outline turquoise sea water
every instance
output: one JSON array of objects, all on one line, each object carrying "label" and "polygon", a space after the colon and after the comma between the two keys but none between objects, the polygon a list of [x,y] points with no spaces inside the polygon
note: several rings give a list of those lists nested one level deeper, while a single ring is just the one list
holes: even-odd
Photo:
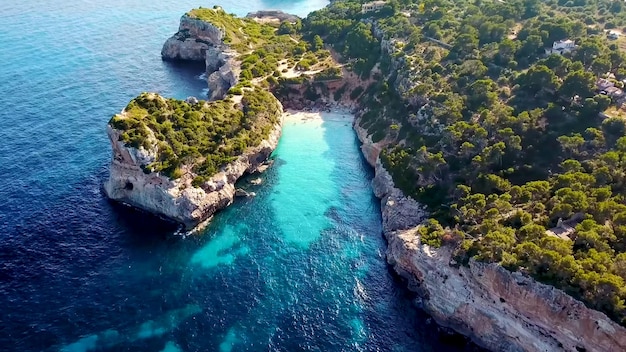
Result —
[{"label": "turquoise sea water", "polygon": [[[378,201],[373,197],[369,184],[372,174],[360,156],[350,122],[338,115],[327,115],[325,122],[286,123],[273,167],[264,174],[262,186],[241,185],[257,193],[255,198],[237,200],[233,206],[218,214],[205,232],[191,237],[174,236],[176,228],[153,217],[107,201],[99,190],[106,175],[111,152],[104,129],[109,118],[141,91],[154,91],[179,98],[201,95],[206,83],[199,78],[203,68],[162,62],[159,55],[161,45],[176,29],[180,15],[192,7],[214,4],[185,0],[154,2],[144,1],[37,0],[1,4],[0,15],[0,246],[0,351],[403,351],[456,350],[465,348],[443,343],[422,313],[413,309],[407,292],[395,281],[384,262],[385,245],[381,233]],[[227,11],[241,15],[262,8],[276,8],[301,15],[325,5],[325,1],[220,1]]]}]

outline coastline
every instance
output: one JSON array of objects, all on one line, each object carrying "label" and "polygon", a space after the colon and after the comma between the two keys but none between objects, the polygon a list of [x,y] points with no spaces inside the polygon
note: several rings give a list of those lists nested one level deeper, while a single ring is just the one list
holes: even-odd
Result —
[{"label": "coastline", "polygon": [[389,265],[406,284],[407,288],[418,296],[414,303],[435,319],[440,326],[451,329],[467,337],[481,347],[495,351],[521,351],[584,350],[609,351],[626,348],[626,329],[611,320],[603,313],[591,309],[560,290],[534,280],[518,272],[511,272],[496,264],[486,264],[472,260],[467,267],[460,266],[454,262],[451,247],[433,248],[420,241],[419,225],[426,215],[426,210],[421,204],[406,196],[396,187],[390,175],[380,161],[379,155],[382,144],[371,142],[371,137],[359,124],[361,119],[355,119],[354,128],[362,144],[361,151],[375,171],[372,187],[374,193],[381,203],[383,234],[387,241],[386,258]]}]

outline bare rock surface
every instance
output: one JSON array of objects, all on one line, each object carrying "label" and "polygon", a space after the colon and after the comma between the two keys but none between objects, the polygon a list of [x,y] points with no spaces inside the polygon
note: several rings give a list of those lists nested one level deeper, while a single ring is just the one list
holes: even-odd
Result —
[{"label": "bare rock surface", "polygon": [[229,89],[234,86],[239,82],[239,76],[241,72],[240,63],[238,59],[238,54],[225,46],[221,46],[211,48],[207,50],[205,60],[206,66],[207,80],[209,91],[209,100],[217,100],[225,97]]},{"label": "bare rock surface", "polygon": [[168,39],[162,48],[161,55],[164,60],[204,61],[206,57],[206,52],[209,48],[222,45],[224,34],[221,29],[207,22],[198,19],[192,18],[186,14],[181,17],[178,32]]}]

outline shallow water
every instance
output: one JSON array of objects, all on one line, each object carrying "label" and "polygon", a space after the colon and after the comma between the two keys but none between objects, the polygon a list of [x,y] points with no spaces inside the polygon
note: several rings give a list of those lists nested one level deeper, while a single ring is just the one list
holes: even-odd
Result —
[{"label": "shallow water", "polygon": [[[141,91],[154,91],[179,98],[201,95],[206,83],[200,79],[202,67],[161,62],[159,55],[162,42],[176,30],[180,15],[192,7],[206,4],[189,1],[106,1],[71,0],[52,2],[40,0],[3,4],[0,14],[0,106],[0,261],[0,351],[39,351],[140,350],[151,351],[300,351],[400,351],[455,350],[435,339],[435,327],[425,323],[426,317],[414,310],[404,288],[393,279],[384,261],[385,244],[381,235],[379,208],[370,188],[371,170],[363,163],[350,122],[338,115],[327,115],[325,121],[286,122],[280,145],[274,154],[275,164],[264,174],[261,186],[241,185],[257,193],[253,199],[238,199],[233,206],[218,214],[204,233],[184,238],[174,235],[176,228],[153,217],[107,201],[100,191],[111,153],[104,129],[109,118]],[[324,5],[324,1],[254,1],[222,2],[227,11],[241,15],[260,8],[279,8],[302,15]]]}]

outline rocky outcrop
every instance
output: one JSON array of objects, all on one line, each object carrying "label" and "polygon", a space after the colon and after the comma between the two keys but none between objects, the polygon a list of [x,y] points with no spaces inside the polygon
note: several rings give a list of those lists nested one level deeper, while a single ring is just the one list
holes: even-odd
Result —
[{"label": "rocky outcrop", "polygon": [[238,83],[241,70],[237,52],[231,49],[223,42],[224,33],[221,29],[210,23],[199,19],[193,18],[186,13],[181,19],[178,32],[165,42],[161,53],[163,60],[204,61],[206,66],[206,73],[209,92],[208,100],[218,100],[225,97],[229,89]]},{"label": "rocky outcrop", "polygon": [[214,47],[219,47],[223,45],[224,32],[219,28],[207,22],[191,17],[185,13],[181,18],[178,32],[168,39],[162,48],[161,55],[164,60],[205,61],[207,50]]},{"label": "rocky outcrop", "polygon": [[426,213],[422,206],[411,198],[406,197],[394,186],[392,178],[379,161],[380,145],[373,144],[366,131],[358,125],[358,119],[355,124],[357,135],[363,144],[362,149],[365,157],[376,170],[372,185],[376,196],[380,198],[384,233],[388,243],[386,255],[388,262],[398,274],[406,280],[408,287],[418,295],[417,303],[441,325],[450,328],[469,337],[479,345],[494,351],[626,351],[626,329],[613,322],[603,313],[590,309],[561,290],[540,283],[518,272],[511,273],[498,265],[470,261],[469,266],[459,266],[452,259],[452,249],[448,247],[433,248],[421,243],[417,225],[424,219]]},{"label": "rocky outcrop", "polygon": [[207,76],[207,80],[209,91],[209,100],[215,100],[222,99],[227,93],[229,89],[238,83],[241,70],[237,52],[227,48],[226,46],[220,46],[211,48],[207,50],[205,59]]},{"label": "rocky outcrop", "polygon": [[275,125],[268,138],[262,141],[258,146],[249,148],[234,161],[222,167],[220,171],[199,187],[194,187],[191,182],[196,175],[187,168],[182,168],[185,172],[182,177],[174,180],[158,173],[145,173],[142,167],[154,161],[157,154],[156,146],[147,151],[142,147],[138,149],[124,145],[119,139],[120,132],[108,125],[108,134],[113,148],[113,159],[110,166],[110,174],[104,185],[104,190],[109,198],[150,212],[176,221],[182,224],[188,229],[192,229],[202,222],[208,219],[217,211],[226,207],[232,203],[236,192],[235,183],[243,174],[254,172],[265,162],[277,145],[281,134],[281,123]]},{"label": "rocky outcrop", "polygon": [[235,190],[235,197],[244,197],[248,198],[257,196],[255,192],[249,192],[243,189],[239,188]]}]

